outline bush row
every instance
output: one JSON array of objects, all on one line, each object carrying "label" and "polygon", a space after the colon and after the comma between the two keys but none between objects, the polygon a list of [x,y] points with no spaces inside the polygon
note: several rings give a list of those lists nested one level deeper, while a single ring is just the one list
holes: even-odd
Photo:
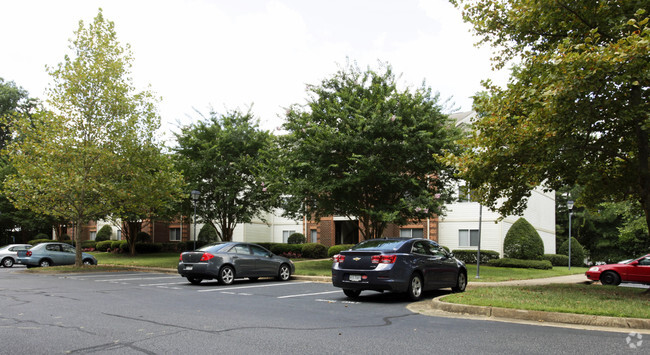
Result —
[{"label": "bush row", "polygon": [[546,260],[550,261],[553,266],[568,266],[568,262],[569,258],[567,255],[555,254],[544,254],[544,260]]},{"label": "bush row", "polygon": [[[456,258],[468,264],[476,264],[477,250],[453,250],[452,252]],[[481,250],[480,261],[481,264],[487,264],[491,260],[499,259],[500,255],[498,252],[490,250]]]},{"label": "bush row", "polygon": [[550,261],[546,260],[527,260],[507,258],[500,259],[494,259],[489,261],[488,266],[503,267],[523,268],[546,269],[552,269],[552,265]]},{"label": "bush row", "polygon": [[332,257],[337,254],[344,250],[347,250],[354,246],[356,244],[342,244],[340,245],[335,245],[329,248],[328,251],[328,257]]}]

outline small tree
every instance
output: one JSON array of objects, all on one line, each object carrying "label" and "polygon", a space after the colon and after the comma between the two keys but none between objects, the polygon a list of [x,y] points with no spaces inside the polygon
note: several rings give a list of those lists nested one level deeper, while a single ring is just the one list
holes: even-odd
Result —
[{"label": "small tree", "polygon": [[97,233],[95,239],[96,242],[110,240],[112,235],[112,228],[108,225],[104,225]]},{"label": "small tree", "polygon": [[304,244],[306,241],[306,239],[304,235],[300,233],[292,233],[288,238],[287,243],[290,244]]},{"label": "small tree", "polygon": [[504,242],[504,257],[509,258],[528,260],[542,260],[544,252],[544,245],[542,240],[535,228],[524,218],[519,218],[511,227],[507,233]]},{"label": "small tree", "polygon": [[217,242],[219,241],[219,237],[216,230],[212,225],[208,224],[204,224],[199,233],[197,237],[199,241],[203,241],[209,243]]}]

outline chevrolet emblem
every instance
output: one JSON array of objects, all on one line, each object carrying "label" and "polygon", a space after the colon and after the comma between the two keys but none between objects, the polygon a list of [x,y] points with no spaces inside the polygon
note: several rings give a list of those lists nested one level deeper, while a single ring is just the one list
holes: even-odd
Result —
[{"label": "chevrolet emblem", "polygon": [[362,259],[360,257],[356,257],[352,259],[355,261],[358,261]]}]

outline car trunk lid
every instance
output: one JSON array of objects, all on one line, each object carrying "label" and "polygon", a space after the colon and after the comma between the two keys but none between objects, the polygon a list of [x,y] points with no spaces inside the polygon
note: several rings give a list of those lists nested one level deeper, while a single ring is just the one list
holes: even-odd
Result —
[{"label": "car trunk lid", "polygon": [[372,256],[379,255],[383,254],[379,251],[346,251],[339,253],[345,257],[343,262],[339,263],[339,267],[343,269],[366,270],[371,270],[377,268],[377,263],[372,263]]}]

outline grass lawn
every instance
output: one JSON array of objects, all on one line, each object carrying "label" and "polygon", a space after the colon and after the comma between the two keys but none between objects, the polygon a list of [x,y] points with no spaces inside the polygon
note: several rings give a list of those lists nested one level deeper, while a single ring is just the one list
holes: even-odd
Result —
[{"label": "grass lawn", "polygon": [[155,267],[177,269],[179,258],[180,253],[176,252],[163,253],[141,254],[132,257],[128,254],[116,254],[104,252],[91,252],[90,254],[94,255],[97,258],[99,266],[104,265],[136,266],[149,267]]},{"label": "grass lawn", "polygon": [[584,314],[619,317],[650,318],[650,294],[643,294],[644,289],[611,286],[576,284],[551,284],[553,285],[534,286],[483,287],[470,289],[463,293],[447,295],[442,299],[446,302],[473,305],[532,310]]}]

